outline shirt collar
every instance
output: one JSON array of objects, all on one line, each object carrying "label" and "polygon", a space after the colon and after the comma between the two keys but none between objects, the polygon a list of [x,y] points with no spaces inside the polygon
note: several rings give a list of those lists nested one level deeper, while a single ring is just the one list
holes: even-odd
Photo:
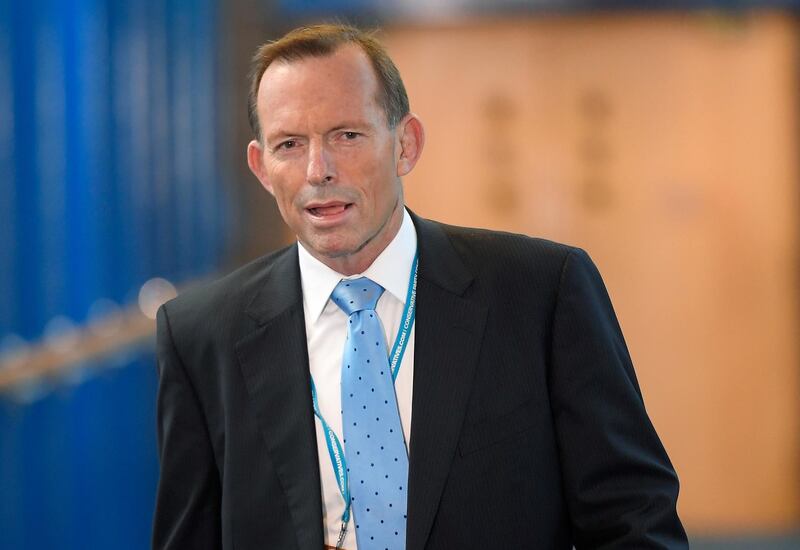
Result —
[{"label": "shirt collar", "polygon": [[298,255],[305,313],[308,321],[315,324],[324,309],[332,292],[341,279],[348,278],[356,278],[364,276],[379,284],[400,302],[405,304],[411,269],[417,246],[417,235],[409,213],[404,209],[403,222],[396,236],[367,269],[363,273],[348,277],[337,272],[315,258],[298,242]]}]

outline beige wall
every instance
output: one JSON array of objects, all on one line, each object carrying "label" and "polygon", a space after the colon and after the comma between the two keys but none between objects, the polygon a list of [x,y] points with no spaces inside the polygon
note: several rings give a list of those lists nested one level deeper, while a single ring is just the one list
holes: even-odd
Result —
[{"label": "beige wall", "polygon": [[682,480],[680,509],[687,526],[696,533],[797,527],[800,519],[798,304],[797,26],[788,17],[761,13],[737,18],[667,14],[501,20],[432,27],[397,27],[387,31],[386,41],[402,72],[415,110],[426,123],[428,142],[422,161],[406,182],[407,203],[420,214],[459,224],[500,228],[561,240],[588,249],[603,273],[634,358],[648,408]]}]

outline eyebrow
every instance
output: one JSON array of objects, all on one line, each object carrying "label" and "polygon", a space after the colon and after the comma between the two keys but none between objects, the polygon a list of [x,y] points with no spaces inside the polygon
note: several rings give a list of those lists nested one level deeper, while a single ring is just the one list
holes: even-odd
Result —
[{"label": "eyebrow", "polygon": [[327,133],[335,132],[345,130],[352,129],[373,131],[374,125],[372,123],[365,121],[360,122],[354,121],[345,121],[345,122],[338,124],[326,132]]},{"label": "eyebrow", "polygon": [[[359,129],[366,129],[370,130],[374,129],[374,124],[366,121],[362,121],[360,122],[351,120],[342,122],[327,130],[326,130],[325,134],[352,128]],[[300,133],[294,133],[280,130],[273,134],[265,135],[265,143],[270,143],[278,140],[282,140],[288,138],[302,137],[304,135]]]},{"label": "eyebrow", "polygon": [[265,135],[264,138],[266,143],[273,142],[277,140],[282,140],[287,138],[291,138],[300,137],[300,134],[280,131],[273,134]]}]

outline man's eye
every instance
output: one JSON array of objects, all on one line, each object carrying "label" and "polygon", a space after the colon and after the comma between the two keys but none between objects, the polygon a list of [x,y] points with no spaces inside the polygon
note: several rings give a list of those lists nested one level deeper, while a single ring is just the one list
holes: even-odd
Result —
[{"label": "man's eye", "polygon": [[297,141],[295,140],[288,140],[283,142],[277,147],[280,149],[291,149],[297,146]]},{"label": "man's eye", "polygon": [[344,132],[344,137],[348,140],[352,140],[359,136],[360,135],[356,132],[349,131],[351,132]]}]

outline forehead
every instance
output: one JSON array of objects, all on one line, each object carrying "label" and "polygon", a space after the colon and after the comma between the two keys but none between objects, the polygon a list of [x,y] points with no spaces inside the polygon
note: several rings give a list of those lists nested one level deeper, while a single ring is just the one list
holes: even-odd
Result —
[{"label": "forehead", "polygon": [[331,118],[371,117],[382,114],[378,101],[379,86],[376,75],[368,56],[357,45],[344,45],[328,55],[317,57],[308,57],[291,61],[278,60],[268,66],[261,80],[258,93],[258,115],[265,129],[294,122],[299,118],[307,121],[324,123]]}]

